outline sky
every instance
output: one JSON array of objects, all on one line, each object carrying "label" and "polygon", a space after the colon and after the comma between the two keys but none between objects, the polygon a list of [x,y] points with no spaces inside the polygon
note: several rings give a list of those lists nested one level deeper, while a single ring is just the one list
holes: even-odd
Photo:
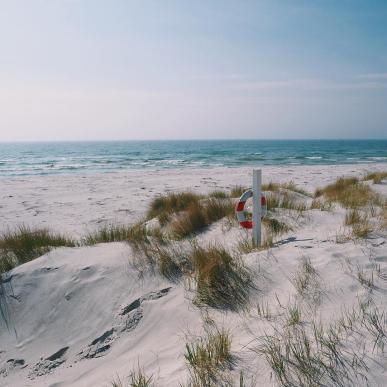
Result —
[{"label": "sky", "polygon": [[159,139],[252,138],[290,139],[295,138],[387,138],[387,0],[198,0],[194,1],[178,0],[0,0],[0,141]]}]

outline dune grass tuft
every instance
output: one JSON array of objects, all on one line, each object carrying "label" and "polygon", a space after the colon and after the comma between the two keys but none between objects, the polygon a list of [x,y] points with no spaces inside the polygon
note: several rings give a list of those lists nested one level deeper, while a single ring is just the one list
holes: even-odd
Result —
[{"label": "dune grass tuft", "polygon": [[114,387],[150,387],[154,385],[153,382],[153,375],[152,375],[148,377],[142,369],[141,369],[139,365],[137,370],[133,370],[130,374],[127,382],[122,381],[121,378],[116,378],[118,379],[112,382],[111,381],[111,386]]},{"label": "dune grass tuft", "polygon": [[181,239],[203,231],[209,225],[227,216],[230,217],[234,215],[234,205],[230,199],[209,198],[200,202],[191,203],[186,212],[177,217],[170,225],[172,234],[176,238]]},{"label": "dune grass tuft", "polygon": [[296,290],[298,295],[302,298],[314,304],[319,303],[321,295],[320,280],[319,275],[317,271],[313,266],[309,257],[303,256],[301,259],[297,267],[297,269],[291,281]]},{"label": "dune grass tuft", "polygon": [[190,256],[190,260],[194,269],[194,277],[196,284],[196,296],[195,303],[199,305],[207,305],[216,308],[221,308],[233,310],[237,310],[245,305],[248,300],[250,290],[253,286],[250,273],[244,265],[239,256],[233,255],[222,246],[212,245],[205,247],[194,245]]},{"label": "dune grass tuft", "polygon": [[190,379],[188,385],[192,387],[207,387],[223,385],[220,380],[222,372],[226,369],[231,367],[232,363],[231,346],[231,338],[229,332],[224,329],[215,328],[207,329],[204,337],[201,337],[191,342],[186,343],[185,352],[184,356],[189,369]]},{"label": "dune grass tuft", "polygon": [[384,172],[375,172],[369,173],[365,176],[364,176],[363,180],[367,181],[372,180],[374,184],[380,184],[383,180],[387,178],[387,172],[383,171]]},{"label": "dune grass tuft", "polygon": [[222,190],[217,190],[210,192],[208,195],[208,197],[212,198],[223,199],[229,198],[231,196],[228,193]]},{"label": "dune grass tuft", "polygon": [[365,374],[368,369],[362,358],[344,347],[345,339],[335,327],[331,326],[324,329],[321,325],[312,323],[312,332],[308,332],[306,325],[297,323],[276,329],[273,334],[266,334],[261,338],[260,345],[255,351],[264,356],[280,386],[293,387],[343,386],[352,385],[359,385],[356,383],[366,378]]},{"label": "dune grass tuft", "polygon": [[136,242],[143,241],[147,236],[147,231],[145,225],[141,223],[136,223],[138,224],[127,226],[129,225],[106,225],[95,231],[88,234],[81,240],[84,245],[93,245],[99,243],[121,242],[125,241]]},{"label": "dune grass tuft", "polygon": [[317,189],[315,193],[315,197],[324,196],[327,201],[332,202],[338,202],[345,208],[359,208],[379,201],[379,197],[368,185],[361,182],[355,177],[346,178],[342,177],[335,182],[323,188]]},{"label": "dune grass tuft", "polygon": [[296,200],[290,193],[285,191],[286,192],[276,192],[270,193],[266,195],[267,209],[270,211],[281,208],[301,212],[307,211],[308,207],[304,201]]},{"label": "dune grass tuft", "polygon": [[232,188],[230,192],[230,197],[234,198],[238,198],[249,188],[239,185],[232,187]]},{"label": "dune grass tuft", "polygon": [[169,219],[172,214],[187,210],[191,205],[196,205],[203,196],[188,191],[186,192],[179,192],[177,193],[173,192],[158,196],[151,203],[147,213],[147,218],[150,219],[157,217],[161,224],[165,224]]},{"label": "dune grass tuft", "polygon": [[55,233],[46,229],[33,228],[23,225],[11,231],[11,229],[0,234],[0,275],[5,272],[8,271],[17,266],[32,260],[44,254],[57,247],[75,247],[77,242],[61,234]]},{"label": "dune grass tuft", "polygon": [[277,192],[283,189],[295,192],[305,196],[311,197],[311,194],[302,188],[298,186],[291,180],[292,181],[281,183],[270,182],[266,184],[262,184],[262,191],[266,191]]}]

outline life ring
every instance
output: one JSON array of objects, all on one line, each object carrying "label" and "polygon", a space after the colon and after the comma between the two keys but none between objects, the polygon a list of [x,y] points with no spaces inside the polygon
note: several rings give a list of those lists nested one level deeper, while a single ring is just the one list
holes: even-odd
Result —
[{"label": "life ring", "polygon": [[[253,224],[252,220],[247,220],[246,213],[244,209],[246,202],[249,198],[253,197],[253,190],[249,190],[245,191],[240,198],[236,206],[236,213],[237,219],[240,225],[244,228],[251,229],[253,228]],[[267,207],[266,198],[261,192],[261,219],[262,219],[266,216],[267,212]]]}]

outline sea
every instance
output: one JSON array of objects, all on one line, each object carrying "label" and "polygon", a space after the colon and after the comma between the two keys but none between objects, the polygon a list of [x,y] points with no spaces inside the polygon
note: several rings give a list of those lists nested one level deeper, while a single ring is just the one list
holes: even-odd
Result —
[{"label": "sea", "polygon": [[387,163],[387,140],[185,140],[175,141],[122,141],[78,142],[34,142],[0,143],[0,177],[44,175],[107,172],[134,169],[140,170],[153,169],[228,167],[273,165],[328,165],[366,163]]}]

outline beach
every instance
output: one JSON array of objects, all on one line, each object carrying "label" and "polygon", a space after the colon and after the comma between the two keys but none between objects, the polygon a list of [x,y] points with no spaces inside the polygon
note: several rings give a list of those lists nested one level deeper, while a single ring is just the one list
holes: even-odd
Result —
[{"label": "beach", "polygon": [[[385,309],[387,289],[387,236],[385,226],[379,227],[377,214],[369,221],[376,225],[366,237],[350,237],[351,227],[345,225],[348,210],[336,202],[330,207],[313,207],[313,193],[342,177],[363,178],[367,173],[387,171],[385,163],[338,165],[261,166],[264,185],[272,181],[280,185],[292,181],[300,190],[301,194],[286,185],[277,192],[287,191],[298,202],[306,203],[303,210],[280,209],[274,214],[290,226],[272,240],[272,244],[260,249],[241,252],[241,259],[252,277],[248,300],[242,309],[198,304],[194,277],[169,278],[151,270],[138,270],[134,246],[123,242],[98,243],[91,246],[59,247],[8,272],[1,286],[7,324],[3,318],[0,336],[0,385],[17,387],[36,386],[109,386],[115,380],[126,380],[133,370],[140,370],[150,377],[155,386],[187,386],[193,371],[187,366],[186,343],[194,341],[215,327],[227,329],[231,342],[232,366],[219,371],[222,382],[214,385],[240,385],[241,374],[246,386],[281,386],[264,348],[268,333],[279,340],[281,331],[297,324],[297,334],[313,331],[314,324],[323,326],[328,338],[330,326],[337,331],[337,354],[346,366],[333,367],[344,385],[385,386],[387,367],[383,333],[387,331]],[[152,201],[159,195],[187,191],[205,195],[220,190],[228,192],[235,186],[251,187],[253,166],[157,170],[128,170],[115,172],[42,176],[4,177],[0,178],[0,231],[4,232],[22,225],[53,230],[80,241],[86,234],[108,225],[132,225],[144,218]],[[251,236],[235,222],[223,217],[194,236],[198,246],[217,245],[234,252],[239,242]],[[376,341],[373,329],[366,321],[370,313],[379,313],[381,332]],[[371,181],[362,182],[386,200],[387,184],[384,180],[376,184]],[[296,283],[299,274],[308,264],[312,268],[303,292]],[[287,316],[297,306],[298,320],[290,324]],[[352,318],[353,330],[342,321]],[[187,249],[185,240],[174,242]],[[325,373],[327,385],[335,385]]]},{"label": "beach", "polygon": [[[206,193],[218,189],[229,189],[234,186],[251,186],[253,166],[235,168],[220,167],[216,168],[153,170],[132,170],[97,174],[93,173],[85,174],[17,177],[8,178],[4,177],[0,179],[1,189],[0,230],[22,224],[52,228],[57,231],[79,236],[104,224],[113,223],[130,224],[135,222],[143,216],[151,199],[166,192],[191,190]],[[296,184],[312,192],[318,187],[328,184],[341,176],[361,176],[369,171],[382,171],[386,169],[386,163],[374,163],[370,164],[336,165],[266,166],[262,168],[263,182],[275,181],[279,182],[292,180]]]}]

